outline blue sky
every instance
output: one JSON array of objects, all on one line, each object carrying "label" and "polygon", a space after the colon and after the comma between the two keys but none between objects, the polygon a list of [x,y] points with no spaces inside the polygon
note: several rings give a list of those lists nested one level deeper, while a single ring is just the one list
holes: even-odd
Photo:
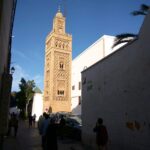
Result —
[{"label": "blue sky", "polygon": [[150,0],[18,0],[16,11],[13,33],[12,52],[12,61],[11,65],[15,67],[15,72],[13,76],[13,81],[12,90],[14,91],[18,90],[18,85],[22,76],[27,80],[35,80],[37,86],[43,91],[44,71],[45,39],[48,34],[52,28],[53,19],[58,9],[60,3],[62,12],[66,14],[66,33],[72,34],[73,40],[73,46],[72,53],[73,59],[84,50],[98,39],[105,34],[114,36],[121,33],[138,33],[143,21],[144,17],[140,16],[134,17],[130,14],[133,10],[137,10],[143,3],[150,5]]}]

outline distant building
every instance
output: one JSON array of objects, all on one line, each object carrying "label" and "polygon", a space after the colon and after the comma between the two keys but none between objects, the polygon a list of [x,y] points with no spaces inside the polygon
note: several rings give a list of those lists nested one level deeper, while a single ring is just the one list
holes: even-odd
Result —
[{"label": "distant building", "polygon": [[48,35],[46,39],[45,56],[45,60],[44,81],[44,100],[43,111],[49,110],[47,111],[51,112],[65,111],[70,112],[71,110],[71,73],[72,53],[72,36],[66,33],[65,31],[65,27],[66,21],[65,23],[65,18],[62,13],[59,10],[53,20],[53,27],[52,32]]},{"label": "distant building", "polygon": [[[115,37],[114,36],[104,35],[93,44],[90,46],[80,54],[74,59],[73,58],[72,65],[72,88],[71,99],[72,97],[71,104],[72,104],[71,107],[73,113],[76,114],[81,114],[81,109],[82,99],[81,92],[82,94],[81,87],[82,86],[81,79],[81,72],[86,69],[88,68],[97,62],[113,52],[121,46],[119,46],[116,48],[112,49],[112,48],[114,41]],[[82,82],[84,82],[83,80]],[[122,44],[121,45],[122,47]]]},{"label": "distant building", "polygon": [[35,113],[36,117],[36,121],[38,121],[39,117],[42,115],[43,111],[43,95],[41,91],[37,86],[34,90],[34,93],[32,107],[32,117]]},{"label": "distant building", "polygon": [[98,62],[82,72],[82,124],[83,122],[82,131],[82,139],[84,144],[87,145],[93,149],[96,147],[95,138],[95,133],[93,133],[93,128],[96,122],[97,118],[102,117],[108,130],[108,132],[110,141],[107,149],[116,150],[150,150],[150,141],[149,143],[150,135],[150,42],[150,10],[149,13],[145,18],[144,22],[141,28],[137,39],[126,45],[121,48]]},{"label": "distant building", "polygon": [[11,89],[12,80],[12,76],[10,73],[10,68],[11,54],[11,50],[12,32],[14,19],[16,3],[16,0],[0,0],[0,149],[2,149],[2,138],[5,133],[6,133],[7,127],[8,114],[9,110],[9,105]]}]

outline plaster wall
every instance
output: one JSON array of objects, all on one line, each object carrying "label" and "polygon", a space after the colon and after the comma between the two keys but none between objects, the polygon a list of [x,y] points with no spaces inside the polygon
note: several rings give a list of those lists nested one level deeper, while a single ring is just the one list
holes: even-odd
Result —
[{"label": "plaster wall", "polygon": [[42,116],[43,110],[43,95],[40,93],[35,93],[33,100],[32,111],[32,115],[36,114],[36,120],[37,122],[40,116],[41,114]]},{"label": "plaster wall", "polygon": [[93,128],[95,125],[97,118],[102,117],[107,128],[110,142],[109,141],[108,149],[113,150],[150,150],[150,113],[149,109],[150,103],[150,49],[149,39],[150,35],[150,14],[146,17],[139,34],[139,38],[133,42],[121,48],[117,51],[106,57],[92,66],[86,70],[82,72],[82,81],[86,81],[82,83],[82,121],[83,125],[82,132],[82,139],[84,144],[94,148],[96,147],[95,140],[95,133],[93,133]]},{"label": "plaster wall", "polygon": [[95,63],[97,62],[109,54],[116,50],[115,48],[113,51],[112,46],[114,42],[115,37],[106,35],[104,35],[93,44],[85,50],[78,56],[73,60],[72,65],[72,86],[76,87],[74,88],[76,89],[72,90],[71,97],[72,97],[71,106],[72,112],[76,114],[81,114],[81,103],[79,106],[79,96],[81,96],[81,88],[79,91],[79,82],[81,82],[81,72],[85,69],[91,66]]}]

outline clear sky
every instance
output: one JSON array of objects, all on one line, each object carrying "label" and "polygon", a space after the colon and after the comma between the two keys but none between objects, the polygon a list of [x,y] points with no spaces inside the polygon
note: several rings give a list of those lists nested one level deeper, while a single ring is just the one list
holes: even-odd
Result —
[{"label": "clear sky", "polygon": [[18,85],[22,76],[27,80],[35,80],[37,86],[43,91],[44,71],[45,39],[48,34],[52,28],[53,19],[58,9],[59,4],[61,4],[61,10],[64,15],[65,12],[66,20],[66,33],[72,34],[73,40],[73,45],[72,54],[74,58],[97,40],[104,35],[112,35],[114,36],[121,33],[138,33],[142,24],[144,17],[140,16],[135,17],[130,14],[133,10],[139,10],[140,5],[144,3],[150,5],[150,0],[18,0],[16,11],[13,33],[12,52],[12,61],[11,65],[15,67],[15,72],[13,76],[13,81],[12,90],[18,90]]}]

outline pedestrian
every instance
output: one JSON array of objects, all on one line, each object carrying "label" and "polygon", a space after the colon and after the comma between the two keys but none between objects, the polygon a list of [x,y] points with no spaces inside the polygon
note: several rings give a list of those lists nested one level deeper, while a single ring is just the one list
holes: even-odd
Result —
[{"label": "pedestrian", "polygon": [[106,150],[107,149],[108,137],[107,129],[106,128],[103,124],[103,119],[102,118],[98,118],[98,119],[95,126],[93,130],[96,134],[96,143],[98,147],[98,150]]},{"label": "pedestrian", "polygon": [[8,127],[7,134],[5,135],[9,136],[11,133],[11,126],[12,128],[11,122],[12,114],[9,114],[8,119]]},{"label": "pedestrian", "polygon": [[42,141],[42,146],[43,150],[47,150],[46,147],[46,135],[47,129],[49,125],[50,122],[49,115],[47,114],[44,115],[45,118],[42,123],[41,127],[40,131],[41,129],[40,133],[41,131]]},{"label": "pedestrian", "polygon": [[35,128],[36,118],[36,114],[34,114],[32,118],[33,125]]},{"label": "pedestrian", "polygon": [[17,136],[18,126],[18,120],[16,114],[12,114],[11,123],[12,128],[13,126],[14,133],[15,138]]},{"label": "pedestrian", "polygon": [[63,115],[62,114],[61,119],[59,124],[60,128],[60,135],[62,141],[64,137],[64,129],[66,124],[66,120],[65,120]]},{"label": "pedestrian", "polygon": [[38,122],[37,123],[38,128],[40,136],[42,133],[42,126],[43,122],[45,119],[45,117],[46,113],[44,112],[39,118]]},{"label": "pedestrian", "polygon": [[57,132],[58,124],[56,124],[54,119],[52,119],[51,118],[50,123],[47,129],[46,136],[46,147],[47,149],[45,150],[57,150],[58,149],[57,142]]},{"label": "pedestrian", "polygon": [[32,121],[33,121],[31,113],[30,113],[28,117],[29,124],[29,128],[32,127]]}]

